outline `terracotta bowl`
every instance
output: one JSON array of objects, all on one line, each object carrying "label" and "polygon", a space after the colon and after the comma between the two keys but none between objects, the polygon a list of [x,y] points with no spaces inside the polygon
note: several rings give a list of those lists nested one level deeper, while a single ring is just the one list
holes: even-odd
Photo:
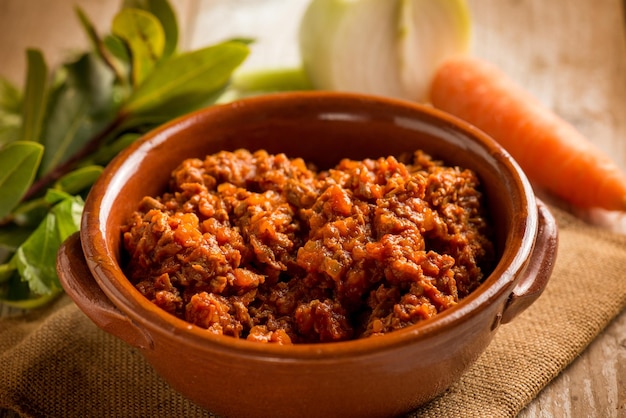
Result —
[{"label": "terracotta bowl", "polygon": [[[507,153],[489,137],[465,123],[429,107],[398,101],[352,94],[309,92],[270,95],[210,108],[185,116],[157,129],[120,154],[105,170],[87,199],[80,234],[70,237],[59,252],[58,270],[63,287],[80,308],[101,328],[139,349],[155,370],[178,392],[203,407],[221,416],[287,417],[326,416],[395,416],[412,410],[444,392],[486,349],[500,325],[508,322],[540,296],[548,281],[556,255],[557,231],[553,217],[542,203],[537,201],[525,176]],[[451,165],[458,165],[476,170],[483,183],[494,229],[499,262],[484,284],[456,306],[431,319],[384,336],[344,342],[285,346],[259,343],[213,335],[164,312],[142,296],[126,278],[120,266],[121,240],[120,227],[143,196],[163,193],[171,170],[183,159],[236,148],[265,149],[271,153],[285,152],[289,157],[301,157],[325,169],[345,157],[357,159],[386,156],[421,149]]]}]

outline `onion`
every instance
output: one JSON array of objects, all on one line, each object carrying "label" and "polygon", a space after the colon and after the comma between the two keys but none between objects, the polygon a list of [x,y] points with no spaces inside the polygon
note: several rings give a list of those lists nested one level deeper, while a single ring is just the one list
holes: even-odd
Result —
[{"label": "onion", "polygon": [[339,90],[381,95],[412,100],[424,101],[432,78],[436,69],[444,59],[469,52],[471,37],[471,21],[468,4],[463,0],[312,0],[305,12],[300,25],[299,44],[303,67],[314,88],[324,90]]}]

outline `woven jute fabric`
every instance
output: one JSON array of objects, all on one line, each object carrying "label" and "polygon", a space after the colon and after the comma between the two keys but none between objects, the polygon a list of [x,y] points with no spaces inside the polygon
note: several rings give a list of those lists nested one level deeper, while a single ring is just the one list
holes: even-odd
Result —
[{"label": "woven jute fabric", "polygon": [[[553,275],[543,295],[528,309],[509,323],[501,326],[490,346],[462,378],[442,395],[409,416],[417,417],[513,417],[575,358],[626,306],[626,279],[623,272],[626,265],[626,237],[590,226],[563,212],[553,208],[560,230],[559,252]],[[65,296],[48,307],[21,317],[0,320],[0,407],[28,417],[212,417],[211,413],[196,406],[171,389],[151,368],[138,351],[99,329]]]}]

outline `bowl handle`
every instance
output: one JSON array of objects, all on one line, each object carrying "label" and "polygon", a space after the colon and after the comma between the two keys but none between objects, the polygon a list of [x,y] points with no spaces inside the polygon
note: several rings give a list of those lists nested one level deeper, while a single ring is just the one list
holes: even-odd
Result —
[{"label": "bowl handle", "polygon": [[538,199],[537,203],[538,209],[538,218],[539,224],[537,238],[532,252],[530,258],[530,262],[506,303],[502,314],[501,323],[508,323],[533,303],[542,293],[546,287],[552,272],[556,258],[558,243],[558,230],[556,222],[553,216],[546,205]]},{"label": "bowl handle", "polygon": [[57,272],[61,283],[65,291],[81,310],[101,329],[116,336],[134,347],[142,349],[153,347],[152,339],[129,318],[120,311],[108,298],[99,286],[87,265],[82,248],[79,233],[72,234],[61,246],[57,256]]}]

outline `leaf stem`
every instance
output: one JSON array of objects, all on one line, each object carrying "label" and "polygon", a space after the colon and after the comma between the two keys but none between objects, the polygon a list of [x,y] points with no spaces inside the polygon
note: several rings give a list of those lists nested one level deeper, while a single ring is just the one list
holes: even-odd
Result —
[{"label": "leaf stem", "polygon": [[80,149],[69,158],[59,165],[45,174],[34,182],[22,198],[22,202],[26,201],[42,193],[50,185],[74,169],[79,162],[97,150],[107,138],[111,134],[121,126],[125,119],[124,113],[119,113],[114,120],[101,131],[92,138]]},{"label": "leaf stem", "polygon": [[37,308],[43,306],[47,304],[56,298],[61,294],[61,290],[55,290],[49,294],[43,295],[37,295],[32,298],[28,299],[14,300],[8,299],[4,299],[0,298],[0,303],[14,308],[27,310]]}]

